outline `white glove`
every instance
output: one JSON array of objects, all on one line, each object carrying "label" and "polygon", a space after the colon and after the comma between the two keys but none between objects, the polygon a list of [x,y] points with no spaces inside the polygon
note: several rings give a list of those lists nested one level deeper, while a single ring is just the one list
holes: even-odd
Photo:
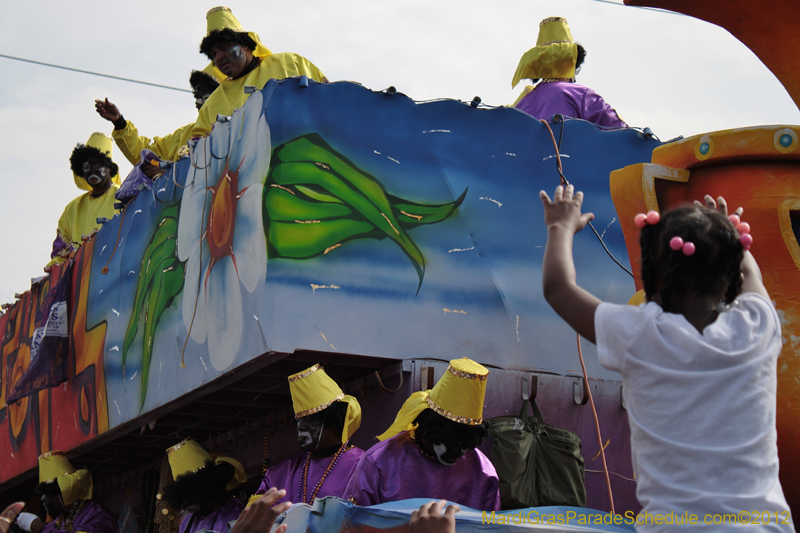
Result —
[{"label": "white glove", "polygon": [[18,515],[16,522],[20,529],[30,532],[31,530],[31,525],[34,520],[38,519],[38,516],[31,513],[23,512]]}]

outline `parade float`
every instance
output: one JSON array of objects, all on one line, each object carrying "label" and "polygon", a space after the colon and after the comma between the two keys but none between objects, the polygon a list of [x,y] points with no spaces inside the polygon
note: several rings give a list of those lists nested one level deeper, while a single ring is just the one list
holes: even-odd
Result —
[{"label": "parade float", "polygon": [[[112,509],[127,501],[152,518],[157,509],[154,477],[167,448],[189,435],[213,451],[237,456],[246,467],[252,493],[267,461],[277,462],[296,451],[286,376],[317,362],[364,406],[364,424],[352,442],[368,449],[411,392],[430,388],[452,358],[469,357],[490,368],[484,417],[517,414],[524,398],[535,397],[548,424],[575,431],[582,438],[589,509],[612,511],[606,480],[608,474],[616,514],[638,512],[622,383],[618,375],[600,368],[590,344],[582,344],[589,379],[582,374],[574,332],[554,314],[541,295],[540,270],[546,235],[538,192],[560,184],[558,168],[586,195],[585,209],[594,213],[597,235],[585,230],[575,238],[575,258],[581,284],[604,300],[625,304],[641,289],[633,214],[700,197],[710,188],[744,208],[759,237],[752,248],[784,322],[784,347],[779,364],[778,418],[781,476],[789,504],[797,510],[800,496],[790,480],[797,475],[798,336],[796,291],[800,256],[797,187],[798,127],[773,126],[704,134],[665,145],[648,132],[635,129],[605,130],[582,120],[565,119],[547,125],[515,109],[451,100],[416,102],[393,89],[375,92],[348,81],[326,84],[296,78],[270,82],[229,117],[221,117],[211,135],[192,144],[188,153],[126,205],[67,260],[39,279],[0,315],[2,371],[0,397],[0,493],[5,501],[33,491],[38,454],[58,448],[92,471],[98,492]],[[396,528],[411,507],[407,505],[363,515],[339,501],[297,508],[287,519],[341,524],[345,515],[365,531]],[[58,328],[68,340],[44,372],[39,352],[55,294],[67,294]],[[664,7],[718,23],[738,37],[737,29],[704,13],[691,13],[691,2],[664,2]],[[783,68],[764,58],[797,101],[796,68]],[[598,436],[588,398],[591,391],[602,435]],[[786,20],[798,20],[797,9],[785,1]],[[761,56],[761,47],[739,37]]]}]

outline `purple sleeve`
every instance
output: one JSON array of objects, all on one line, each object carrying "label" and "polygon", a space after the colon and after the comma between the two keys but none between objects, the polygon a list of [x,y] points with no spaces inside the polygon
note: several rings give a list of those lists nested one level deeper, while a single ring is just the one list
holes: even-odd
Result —
[{"label": "purple sleeve", "polygon": [[99,503],[91,501],[83,510],[76,519],[72,531],[76,532],[95,533],[118,533],[118,529],[116,521],[110,511]]},{"label": "purple sleeve", "polygon": [[[275,481],[271,477],[272,467],[264,474],[260,486],[254,495],[261,495],[266,493],[270,488],[274,487],[279,490],[286,490],[286,495],[281,499],[275,502],[275,504],[281,503],[286,501],[290,501],[291,493],[291,487],[279,487],[275,486]],[[276,468],[282,465],[284,463],[280,463]]]},{"label": "purple sleeve", "polygon": [[622,121],[614,109],[605,102],[602,97],[589,88],[584,95],[583,108],[584,118],[598,125],[609,127],[627,127],[626,123]]},{"label": "purple sleeve", "polygon": [[354,472],[349,481],[345,490],[345,498],[349,499],[359,506],[367,506],[376,505],[382,503],[380,495],[381,479],[381,472],[374,460],[368,454],[364,454],[359,461]]},{"label": "purple sleeve", "polygon": [[57,231],[57,235],[53,243],[53,246],[50,258],[52,259],[59,255],[62,251],[71,249],[71,246],[62,240],[61,234]]},{"label": "purple sleeve", "polygon": [[501,511],[501,502],[499,490],[499,481],[496,477],[492,479],[491,478],[487,492],[487,499],[485,503],[484,510],[489,511]]}]

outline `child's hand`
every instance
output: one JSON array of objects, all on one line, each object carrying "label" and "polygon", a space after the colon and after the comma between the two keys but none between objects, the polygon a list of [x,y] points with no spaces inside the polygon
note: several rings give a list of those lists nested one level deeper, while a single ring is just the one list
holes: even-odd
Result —
[{"label": "child's hand", "polygon": [[[716,202],[713,197],[709,195],[705,195],[704,199],[705,203],[705,207],[716,210],[723,215],[727,217],[728,215],[727,208],[727,204],[725,200],[722,196],[718,197]],[[741,217],[743,213],[743,208],[739,206],[734,212],[735,215]],[[699,207],[703,207],[703,203],[696,201],[693,203]]]},{"label": "child's hand", "polygon": [[583,193],[579,191],[574,193],[574,186],[570,184],[565,188],[559,184],[555,191],[552,202],[544,190],[540,191],[540,197],[542,201],[545,214],[545,221],[548,231],[555,227],[563,227],[569,230],[573,233],[577,233],[584,228],[586,224],[595,217],[592,213],[581,214],[581,209],[583,198]]}]

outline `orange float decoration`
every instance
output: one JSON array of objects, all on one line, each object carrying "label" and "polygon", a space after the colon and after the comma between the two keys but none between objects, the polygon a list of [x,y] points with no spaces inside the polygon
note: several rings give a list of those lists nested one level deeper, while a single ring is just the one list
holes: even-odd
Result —
[{"label": "orange float decoration", "polygon": [[[800,151],[798,145],[800,126],[775,125],[727,130],[702,134],[658,147],[653,151],[651,163],[633,165],[611,173],[611,192],[622,226],[636,278],[636,289],[643,289],[638,267],[640,259],[638,240],[639,231],[634,224],[634,214],[651,210],[663,211],[682,203],[700,199],[706,194],[725,197],[731,208],[742,206],[755,238],[751,251],[761,267],[765,285],[773,299],[782,321],[783,347],[778,364],[777,422],[781,481],[787,501],[795,514],[800,512],[800,427]],[[625,0],[625,4],[661,8],[682,13],[723,27],[751,49],[782,83],[796,104],[800,106],[800,33],[800,4],[791,0],[778,0],[766,3],[737,0],[695,2],[690,0]]]}]

